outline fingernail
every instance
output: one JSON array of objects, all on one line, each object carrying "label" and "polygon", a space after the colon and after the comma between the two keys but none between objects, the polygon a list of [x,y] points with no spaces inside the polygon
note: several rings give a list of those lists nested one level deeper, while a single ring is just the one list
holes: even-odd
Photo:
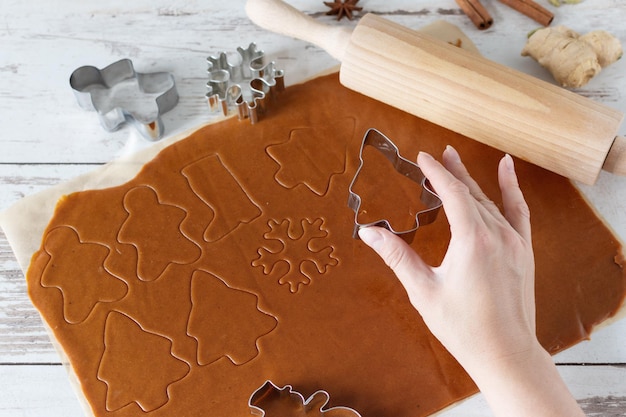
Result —
[{"label": "fingernail", "polygon": [[445,151],[449,156],[452,160],[453,162],[457,163],[461,162],[460,156],[456,150],[456,149],[451,146],[452,145],[447,145]]},{"label": "fingernail", "polygon": [[418,154],[418,159],[421,158],[426,158],[431,160],[435,159],[428,153],[423,151],[420,151]]},{"label": "fingernail", "polygon": [[511,172],[514,172],[515,168],[514,166],[514,162],[512,158],[509,154],[505,154],[505,165],[507,169]]},{"label": "fingernail", "polygon": [[376,251],[380,248],[383,242],[383,237],[377,229],[369,227],[364,227],[358,230],[359,238],[369,246]]}]

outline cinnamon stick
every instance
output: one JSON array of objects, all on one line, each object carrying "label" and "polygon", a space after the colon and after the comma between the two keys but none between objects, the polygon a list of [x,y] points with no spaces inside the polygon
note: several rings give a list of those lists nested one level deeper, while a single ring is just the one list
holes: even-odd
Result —
[{"label": "cinnamon stick", "polygon": [[456,0],[456,2],[467,16],[468,16],[478,29],[483,30],[489,28],[493,23],[493,19],[484,7],[479,0]]},{"label": "cinnamon stick", "polygon": [[532,0],[499,0],[503,3],[509,6],[527,16],[531,18],[539,23],[544,26],[548,26],[553,20],[554,16],[551,12]]}]

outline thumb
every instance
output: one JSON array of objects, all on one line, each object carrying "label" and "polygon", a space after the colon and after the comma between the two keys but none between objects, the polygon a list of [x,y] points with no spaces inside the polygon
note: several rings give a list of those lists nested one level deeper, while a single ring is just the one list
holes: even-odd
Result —
[{"label": "thumb", "polygon": [[361,228],[358,233],[362,241],[372,248],[393,271],[405,287],[409,293],[426,278],[430,277],[432,273],[431,267],[423,261],[419,255],[400,237],[381,227],[370,226],[370,227]]}]

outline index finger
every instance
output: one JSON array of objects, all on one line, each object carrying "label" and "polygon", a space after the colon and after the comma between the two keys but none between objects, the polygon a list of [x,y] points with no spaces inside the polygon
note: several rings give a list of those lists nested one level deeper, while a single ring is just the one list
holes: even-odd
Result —
[{"label": "index finger", "polygon": [[442,201],[443,207],[453,232],[464,232],[469,231],[469,227],[477,221],[482,221],[475,199],[471,196],[469,188],[430,155],[421,151],[418,155],[417,161],[423,173],[430,182],[436,192]]}]

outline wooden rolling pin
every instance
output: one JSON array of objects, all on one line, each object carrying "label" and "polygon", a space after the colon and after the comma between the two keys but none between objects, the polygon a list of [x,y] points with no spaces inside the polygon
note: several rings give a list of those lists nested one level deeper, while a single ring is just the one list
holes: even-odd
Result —
[{"label": "wooden rolling pin", "polygon": [[311,42],[324,49],[341,62],[340,81],[344,86],[495,148],[582,183],[593,184],[602,169],[621,175],[626,175],[626,138],[616,135],[625,114],[552,84],[545,82],[419,32],[407,28],[372,14],[364,15],[352,33],[344,27],[322,24],[280,0],[247,0],[246,11],[250,19],[263,28]]}]

